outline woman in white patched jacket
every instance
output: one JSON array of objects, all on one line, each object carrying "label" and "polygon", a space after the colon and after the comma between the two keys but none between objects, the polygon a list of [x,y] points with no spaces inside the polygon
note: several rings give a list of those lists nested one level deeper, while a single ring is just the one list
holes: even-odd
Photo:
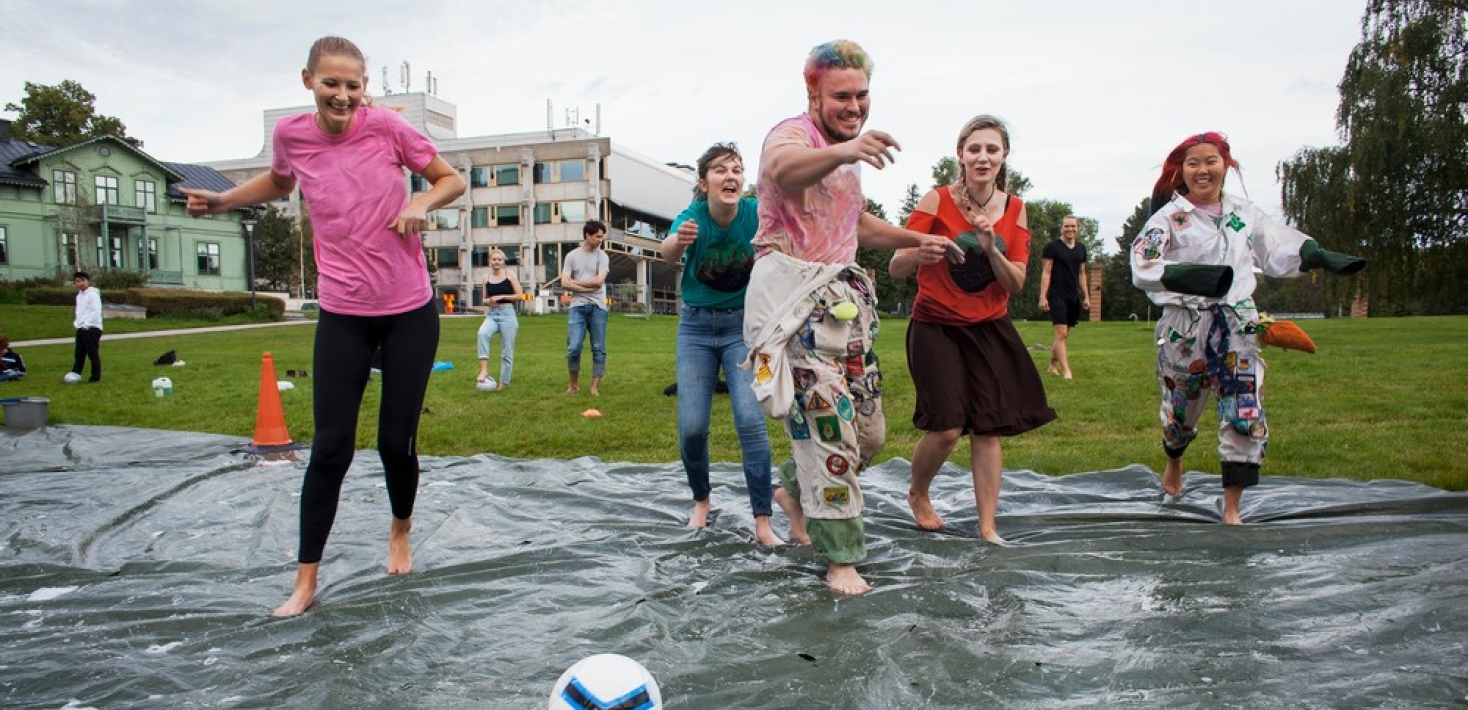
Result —
[{"label": "woman in white patched jacket", "polygon": [[1256,286],[1255,267],[1270,277],[1295,277],[1317,267],[1341,274],[1353,274],[1365,266],[1364,260],[1322,249],[1311,237],[1272,220],[1252,203],[1222,192],[1227,170],[1239,168],[1222,133],[1210,132],[1189,137],[1169,153],[1152,195],[1153,214],[1131,246],[1132,283],[1163,309],[1156,328],[1158,348],[1157,374],[1161,395],[1159,414],[1167,463],[1162,480],[1163,492],[1176,498],[1184,494],[1182,456],[1194,437],[1210,392],[1216,400],[1219,417],[1219,452],[1224,493],[1223,523],[1239,525],[1242,490],[1257,483],[1269,435],[1261,394],[1266,367],[1258,352],[1259,315],[1252,297]]}]

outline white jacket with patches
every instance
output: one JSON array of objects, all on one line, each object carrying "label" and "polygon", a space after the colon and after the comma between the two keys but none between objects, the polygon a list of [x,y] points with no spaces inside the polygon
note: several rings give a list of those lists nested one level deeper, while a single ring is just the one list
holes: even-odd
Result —
[{"label": "white jacket with patches", "polygon": [[[1171,201],[1152,215],[1132,245],[1130,258],[1133,284],[1145,292],[1154,303],[1162,306],[1175,305],[1197,310],[1219,303],[1235,305],[1252,297],[1257,283],[1255,268],[1272,277],[1301,277],[1300,247],[1312,237],[1274,221],[1253,204],[1224,193],[1222,203],[1222,221],[1216,226],[1212,216],[1202,212],[1182,195],[1175,195]],[[1162,283],[1165,267],[1177,264],[1227,265],[1233,268],[1232,288],[1221,298],[1182,294],[1168,290]]]}]

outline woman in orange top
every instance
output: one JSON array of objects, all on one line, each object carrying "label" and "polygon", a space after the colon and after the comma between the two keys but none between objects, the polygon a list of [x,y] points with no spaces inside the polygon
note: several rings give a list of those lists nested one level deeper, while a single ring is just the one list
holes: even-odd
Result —
[{"label": "woman in orange top", "polygon": [[929,499],[929,485],[963,434],[970,436],[972,471],[981,538],[992,543],[1003,543],[994,523],[1003,468],[1000,438],[1029,431],[1056,419],[1056,413],[1048,406],[1040,374],[1006,311],[1009,297],[1023,287],[1031,244],[1023,201],[1004,192],[1005,164],[1010,149],[1007,129],[997,118],[981,114],[964,125],[957,140],[959,178],[954,184],[927,192],[908,219],[907,229],[952,238],[966,252],[963,264],[919,264],[912,249],[897,252],[889,265],[895,278],[905,278],[916,272],[919,286],[907,335],[907,356],[917,395],[913,424],[925,432],[914,450],[908,501],[920,529],[937,531],[945,525]]}]

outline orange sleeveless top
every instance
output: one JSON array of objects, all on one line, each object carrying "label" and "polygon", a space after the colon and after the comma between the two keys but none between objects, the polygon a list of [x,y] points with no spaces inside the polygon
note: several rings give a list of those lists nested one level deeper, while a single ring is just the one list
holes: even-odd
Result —
[{"label": "orange sleeveless top", "polygon": [[[912,320],[945,325],[967,325],[1006,317],[1009,294],[998,281],[989,260],[978,246],[973,228],[953,200],[950,190],[945,187],[938,190],[940,201],[937,215],[916,211],[910,214],[906,227],[911,230],[953,239],[965,248],[965,264],[955,265],[945,262],[920,266],[917,273],[918,291],[912,310]],[[1001,250],[1009,260],[1026,264],[1030,255],[1030,233],[1018,225],[1018,218],[1025,208],[1021,199],[1007,194],[1004,213],[994,227],[995,235],[1002,240]]]}]

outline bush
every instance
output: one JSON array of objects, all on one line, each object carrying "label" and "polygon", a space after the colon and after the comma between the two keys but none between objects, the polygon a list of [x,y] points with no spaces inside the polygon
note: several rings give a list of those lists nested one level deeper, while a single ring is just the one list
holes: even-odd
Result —
[{"label": "bush", "polygon": [[74,306],[77,292],[75,288],[69,288],[58,286],[32,287],[24,291],[24,303],[31,305],[47,305]]},{"label": "bush", "polygon": [[[250,294],[216,293],[182,290],[170,290],[147,288],[133,288],[111,297],[111,301],[146,307],[149,317],[157,317],[185,312],[196,312],[201,318],[204,313],[218,311],[218,317],[252,312]],[[260,315],[276,321],[283,320],[285,303],[276,297],[259,296],[257,309]]]},{"label": "bush", "polygon": [[194,308],[190,309],[180,309],[161,314],[153,317],[161,319],[196,320],[213,322],[221,320],[225,315],[222,308]]},{"label": "bush", "polygon": [[[104,303],[141,306],[146,309],[148,317],[181,317],[181,314],[213,320],[226,316],[251,313],[251,299],[249,294],[221,293],[171,289],[129,288],[104,292]],[[32,305],[48,305],[71,306],[75,304],[76,289],[61,287],[43,287],[25,291],[25,303]],[[276,297],[258,296],[257,316],[276,321],[284,320],[285,303]]]},{"label": "bush", "polygon": [[108,269],[99,271],[94,274],[93,283],[96,287],[105,292],[112,291],[118,291],[146,286],[149,277],[146,271],[121,269]]}]

